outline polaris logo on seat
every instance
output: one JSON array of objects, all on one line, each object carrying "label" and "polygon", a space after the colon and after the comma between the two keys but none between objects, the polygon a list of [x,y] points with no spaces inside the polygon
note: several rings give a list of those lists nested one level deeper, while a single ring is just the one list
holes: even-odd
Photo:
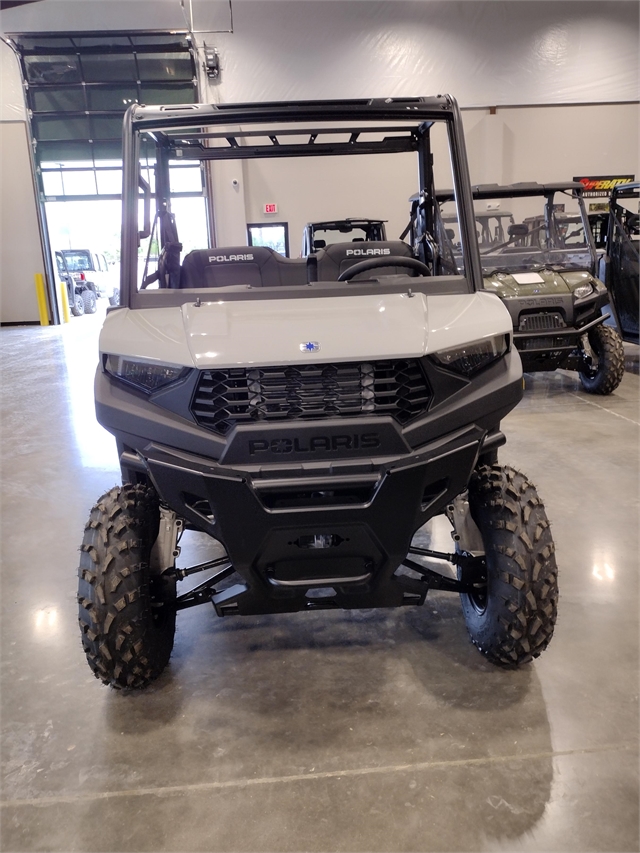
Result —
[{"label": "polaris logo on seat", "polygon": [[363,249],[358,248],[354,249],[346,249],[346,256],[382,256],[391,254],[391,250],[388,248],[371,248]]},{"label": "polaris logo on seat", "polygon": [[237,254],[214,256],[209,257],[209,262],[222,262],[245,261],[249,261],[254,260],[254,255],[250,253],[248,254]]},{"label": "polaris logo on seat", "polygon": [[381,443],[379,435],[375,433],[366,433],[362,434],[350,434],[326,436],[318,435],[307,438],[282,438],[270,440],[264,439],[249,440],[249,455],[268,452],[276,454],[305,453],[359,449],[374,449],[379,448]]}]

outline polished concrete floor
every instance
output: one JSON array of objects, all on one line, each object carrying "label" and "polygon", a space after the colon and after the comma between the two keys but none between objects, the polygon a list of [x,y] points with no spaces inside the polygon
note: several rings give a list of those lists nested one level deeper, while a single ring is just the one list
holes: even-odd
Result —
[{"label": "polished concrete floor", "polygon": [[[114,441],[94,423],[91,387],[100,317],[77,318],[64,328],[1,329],[3,398],[2,466],[2,754],[1,849],[7,851],[638,851],[638,497],[639,403],[638,348],[627,345],[627,372],[619,389],[607,399],[585,395],[573,373],[527,375],[524,401],[503,423],[509,440],[501,459],[525,470],[538,486],[552,523],[560,572],[559,620],[551,647],[533,664],[511,673],[488,665],[468,641],[457,596],[433,593],[423,608],[394,611],[329,612],[220,620],[208,606],[180,612],[174,653],[168,670],[149,690],[126,695],[104,687],[92,676],[82,653],[76,621],[76,565],[84,521],[94,500],[119,480]],[[203,556],[207,543],[192,534],[185,558]]]}]

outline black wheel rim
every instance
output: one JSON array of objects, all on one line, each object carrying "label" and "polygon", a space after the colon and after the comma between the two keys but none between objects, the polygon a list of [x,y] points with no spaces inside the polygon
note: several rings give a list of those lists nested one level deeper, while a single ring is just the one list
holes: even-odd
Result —
[{"label": "black wheel rim", "polygon": [[478,614],[482,614],[486,612],[488,601],[488,594],[487,575],[486,562],[483,560],[482,567],[477,576],[474,580],[474,584],[478,584],[478,586],[474,586],[473,590],[467,593],[470,602]]}]

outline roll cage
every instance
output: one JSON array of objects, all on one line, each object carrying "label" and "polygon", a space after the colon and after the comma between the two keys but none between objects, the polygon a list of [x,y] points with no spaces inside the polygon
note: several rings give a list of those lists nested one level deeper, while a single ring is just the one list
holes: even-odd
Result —
[{"label": "roll cage", "polygon": [[[169,161],[209,161],[416,152],[419,188],[424,214],[424,227],[433,235],[439,220],[434,181],[430,131],[434,122],[446,123],[468,291],[482,290],[482,275],[473,215],[473,206],[461,118],[457,102],[449,95],[433,97],[223,105],[196,104],[163,106],[132,105],[125,115],[123,130],[123,221],[121,251],[121,307],[138,308],[177,304],[180,245],[171,204]],[[158,245],[164,277],[159,290],[137,291],[139,241],[149,237],[156,224]],[[139,170],[140,151],[152,145],[155,162],[155,186],[154,191]],[[276,298],[299,297],[300,286],[280,289]],[[259,293],[242,292],[241,299],[270,298],[266,287]],[[151,195],[155,195],[155,222],[151,221]],[[142,226],[138,225],[140,200],[144,211]],[[229,288],[224,297],[239,298]],[[322,295],[321,287],[313,295]]]}]

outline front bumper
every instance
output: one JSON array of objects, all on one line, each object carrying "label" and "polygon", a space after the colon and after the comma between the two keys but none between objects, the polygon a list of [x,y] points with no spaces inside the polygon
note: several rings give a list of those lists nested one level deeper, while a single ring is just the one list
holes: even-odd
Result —
[{"label": "front bumper", "polygon": [[[243,471],[157,445],[147,446],[143,463],[160,496],[180,515],[224,544],[231,563],[244,582],[214,596],[213,602],[219,615],[234,613],[250,614],[307,609],[309,588],[330,587],[335,591],[330,599],[319,599],[333,607],[375,607],[422,603],[426,591],[409,578],[393,574],[407,554],[413,534],[430,517],[443,511],[446,505],[466,487],[485,438],[485,431],[474,426],[423,447],[419,452],[378,461],[355,461],[348,465],[309,463],[294,471],[270,466]],[[497,446],[505,439],[496,431],[487,446]]]},{"label": "front bumper", "polygon": [[[608,300],[606,291],[597,291],[582,299],[575,299],[572,293],[560,294],[551,296],[511,297],[503,300],[511,315],[514,328],[513,340],[520,353],[524,372],[560,369],[581,369],[582,359],[578,352],[579,339],[591,329],[605,321],[609,315],[601,313]],[[521,330],[527,318],[532,315],[539,317],[553,314],[561,315],[565,325],[540,329],[539,331]]]},{"label": "front bumper", "polygon": [[[99,370],[96,379],[96,408],[99,422],[117,436],[124,479],[150,478],[163,502],[194,527],[222,542],[242,583],[213,596],[218,614],[294,611],[314,606],[373,607],[421,603],[427,590],[414,579],[393,574],[405,558],[415,531],[465,489],[479,456],[505,442],[498,425],[523,396],[520,356],[514,351],[469,381],[431,365],[428,380],[434,395],[428,412],[403,427],[386,415],[239,426],[224,438],[190,421],[186,386],[177,385],[170,400],[163,393],[162,404],[126,387]],[[308,590],[331,586],[334,595],[309,602]],[[346,446],[345,437],[359,435],[358,445]]]}]

